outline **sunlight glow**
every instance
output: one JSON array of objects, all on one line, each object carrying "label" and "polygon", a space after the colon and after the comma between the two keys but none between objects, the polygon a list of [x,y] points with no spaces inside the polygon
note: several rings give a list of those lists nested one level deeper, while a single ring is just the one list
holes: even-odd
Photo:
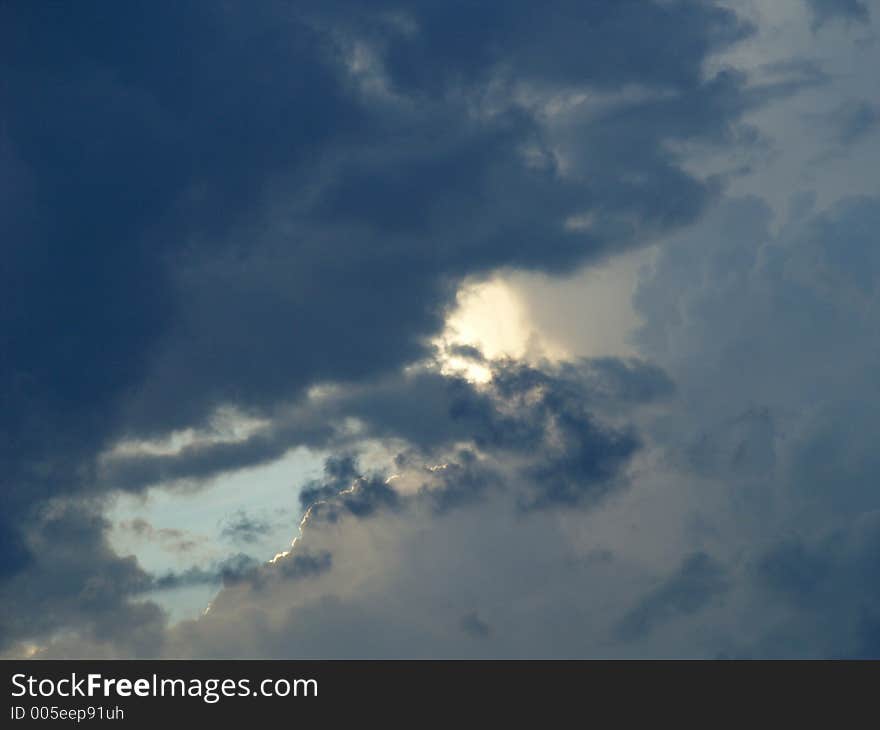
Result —
[{"label": "sunlight glow", "polygon": [[440,352],[442,372],[463,376],[472,382],[485,383],[491,379],[491,370],[486,364],[451,351],[456,346],[474,346],[488,361],[508,357],[532,362],[544,359],[562,359],[567,353],[560,347],[539,336],[531,325],[526,308],[514,288],[501,278],[497,277],[486,281],[467,285],[460,290],[457,297],[457,305],[448,318],[443,334],[434,341]]}]

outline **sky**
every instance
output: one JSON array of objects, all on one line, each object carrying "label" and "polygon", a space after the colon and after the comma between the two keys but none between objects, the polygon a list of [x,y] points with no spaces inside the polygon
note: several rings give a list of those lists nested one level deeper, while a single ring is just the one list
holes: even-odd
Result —
[{"label": "sky", "polygon": [[880,658],[880,127],[880,4],[875,0],[636,0],[467,2],[310,0],[212,3],[87,2],[56,4],[9,0],[0,11],[0,658]]}]

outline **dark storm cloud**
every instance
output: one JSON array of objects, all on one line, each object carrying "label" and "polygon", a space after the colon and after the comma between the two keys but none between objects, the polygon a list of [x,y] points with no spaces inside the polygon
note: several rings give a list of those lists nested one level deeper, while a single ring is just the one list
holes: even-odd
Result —
[{"label": "dark storm cloud", "polygon": [[[14,444],[5,473],[12,478],[27,478],[25,457],[45,456],[45,438],[53,438],[51,463],[91,452],[120,424],[113,418],[124,391],[144,376],[153,346],[179,314],[164,257],[183,246],[192,234],[213,235],[248,210],[272,172],[295,163],[336,126],[356,119],[328,68],[316,54],[312,33],[269,31],[268,18],[250,13],[224,19],[184,3],[169,17],[145,4],[39,8],[22,3],[3,5],[4,130],[31,185],[20,191],[13,222],[17,224],[5,247],[3,324],[5,381],[4,442]],[[299,69],[295,78],[259,72],[288,65]],[[48,489],[55,491],[68,482],[60,466]],[[304,114],[296,100],[308,98],[310,112]]]},{"label": "dark storm cloud", "polygon": [[[635,405],[659,401],[672,395],[674,385],[658,367],[633,359],[602,358],[539,369],[508,361],[483,361],[494,375],[488,388],[480,388],[459,377],[443,375],[430,363],[414,372],[394,374],[335,391],[317,398],[301,400],[265,427],[241,441],[191,445],[174,454],[119,457],[104,464],[101,477],[109,485],[132,490],[163,481],[196,481],[214,477],[227,471],[260,464],[279,457],[296,444],[345,450],[366,438],[398,439],[423,452],[447,448],[459,441],[471,441],[482,449],[522,451],[537,448],[542,442],[547,419],[562,417],[563,408],[581,408],[582,425],[589,430],[587,411],[622,412]],[[340,484],[353,475],[343,471],[353,458],[338,456],[332,478]],[[504,405],[537,396],[541,398],[512,415],[504,412]],[[363,428],[350,435],[340,427],[346,417],[356,417]],[[569,430],[576,438],[578,425],[572,420]]]},{"label": "dark storm cloud", "polygon": [[262,429],[243,440],[210,443],[198,443],[187,446],[174,453],[162,455],[150,454],[138,454],[104,460],[97,471],[94,481],[107,487],[127,491],[138,491],[149,485],[198,482],[219,474],[278,459],[294,446],[321,447],[338,442],[337,425],[332,422],[329,413],[318,413],[307,405],[277,420],[270,429]]},{"label": "dark storm cloud", "polygon": [[[556,82],[580,83],[585,80],[601,88],[617,88],[630,82],[652,86],[691,86],[699,81],[699,60],[713,50],[739,40],[749,29],[725,10],[692,0],[670,3],[601,0],[586,6],[573,0],[565,0],[543,8],[523,0],[506,3],[503,8],[491,2],[472,3],[458,0],[448,3],[417,2],[407,5],[406,12],[414,21],[420,32],[394,36],[388,46],[389,72],[399,86],[421,92],[438,86],[487,81],[485,74],[499,67],[510,73]],[[556,44],[551,54],[542,41],[551,36]],[[665,41],[674,36],[681,42],[674,47]]]},{"label": "dark storm cloud", "polygon": [[416,450],[400,452],[394,460],[395,467],[404,470],[413,470],[422,477],[423,483],[414,497],[405,497],[394,488],[394,476],[377,475],[363,476],[356,460],[351,457],[342,457],[350,471],[340,477],[333,474],[334,469],[341,457],[330,457],[325,461],[324,479],[307,483],[300,492],[300,501],[306,512],[308,522],[336,522],[345,512],[362,519],[384,510],[395,511],[413,499],[427,501],[438,514],[475,502],[485,495],[489,487],[499,487],[503,481],[502,475],[492,468],[481,463],[471,451],[460,449],[448,462],[438,466],[424,465],[425,454]]},{"label": "dark storm cloud", "polygon": [[[568,210],[595,207],[637,217],[649,203],[601,201],[610,181],[595,189],[518,165],[515,148],[541,135],[529,111],[506,108],[484,120],[474,119],[464,102],[423,95],[409,83],[414,99],[369,99],[346,70],[343,40],[373,37],[390,78],[416,67],[447,83],[465,65],[472,81],[506,61],[495,49],[505,47],[518,77],[529,78],[534,64],[515,50],[533,42],[567,50],[534,70],[546,83],[613,84],[632,80],[661,89],[675,87],[681,105],[700,104],[717,89],[697,75],[707,53],[741,36],[744,28],[727,12],[688,2],[661,9],[651,2],[559,7],[563,16],[522,7],[468,6],[468,10],[414,5],[407,10],[420,30],[413,37],[382,28],[379,14],[360,10],[343,23],[346,4],[212,8],[185,3],[168,10],[145,4],[38,9],[23,3],[4,6],[5,135],[26,180],[12,209],[16,235],[8,238],[3,329],[8,391],[4,419],[10,474],[23,479],[29,458],[46,458],[45,438],[53,437],[52,464],[66,455],[46,490],[57,491],[61,478],[119,429],[160,429],[193,423],[224,401],[263,407],[316,379],[350,378],[397,365],[421,352],[417,337],[437,328],[439,309],[449,295],[442,279],[509,263],[555,269],[622,242],[563,234],[560,223]],[[658,157],[662,136],[715,134],[734,121],[742,106],[738,84],[724,82],[728,104],[669,119],[672,101],[642,111],[662,117],[658,132],[645,122],[645,145],[657,147],[644,161],[645,201],[677,181],[686,186],[671,199],[702,198],[702,184]],[[659,24],[684,39],[645,48],[642,29]],[[481,12],[492,12],[486,36],[459,34]],[[420,64],[397,62],[400,48],[419,55]],[[672,208],[646,216],[675,222]],[[587,45],[571,28],[598,35]],[[372,335],[381,322],[384,336],[380,347]],[[632,178],[632,159],[618,174]],[[596,62],[611,53],[618,62]]]},{"label": "dark storm cloud", "polygon": [[[188,451],[185,459],[132,461],[114,476],[96,457],[115,441],[201,426],[218,407],[231,405],[253,415],[274,416],[279,403],[298,400],[315,382],[371,382],[427,354],[426,337],[436,332],[461,278],[506,265],[560,272],[696,218],[718,187],[684,170],[669,142],[731,140],[743,112],[784,89],[746,90],[746,78],[732,72],[704,76],[705,59],[750,32],[733,13],[703,2],[636,2],[462,5],[359,3],[176,4],[91,2],[71,6],[5,2],[0,10],[0,160],[0,210],[4,226],[0,299],[0,567],[7,580],[17,577],[35,557],[21,531],[47,501],[183,479],[275,458],[297,443],[325,443],[328,435],[301,424],[280,437]],[[547,462],[544,474],[580,469],[585,478],[603,478],[623,462],[631,449],[579,416],[546,403],[539,415],[593,430],[571,463]],[[535,437],[526,423],[505,423],[467,394],[456,426],[493,448],[522,446]],[[611,95],[607,106],[557,122],[545,103],[551,95],[583,90]],[[589,232],[566,229],[565,219],[590,213],[595,223]],[[581,501],[581,493],[554,476],[563,502]],[[75,613],[52,612],[61,628]],[[30,613],[34,605],[21,601],[12,613]],[[614,95],[632,85],[639,93]]]},{"label": "dark storm cloud", "polygon": [[[428,371],[400,377],[380,388],[369,388],[370,409],[359,409],[356,394],[344,412],[362,416],[367,431],[358,432],[361,438],[375,434],[409,444],[395,459],[395,467],[424,482],[415,498],[426,501],[440,514],[482,500],[490,490],[504,490],[517,496],[518,508],[524,511],[594,505],[626,482],[622,472],[641,444],[632,427],[608,425],[600,415],[612,405],[623,403],[631,408],[670,395],[671,382],[655,368],[636,361],[621,362],[603,359],[536,368],[505,360],[492,363],[493,380],[483,386]],[[381,510],[398,510],[407,499],[395,489],[394,474],[363,475],[354,456],[342,455],[326,460],[324,478],[306,484],[299,495],[309,521],[336,521],[345,513],[366,518]],[[413,380],[420,384],[415,393],[429,394],[431,381],[441,388],[442,400],[408,397]],[[443,464],[425,465],[431,458],[443,460]],[[428,424],[430,431],[415,427],[416,423]],[[388,400],[375,400],[377,393],[384,393]],[[417,433],[423,438],[406,441]]]},{"label": "dark storm cloud", "polygon": [[[536,368],[505,360],[491,362],[492,380],[482,387],[460,378],[442,375],[431,366],[345,389],[305,406],[252,438],[259,443],[291,444],[289,425],[310,418],[319,430],[318,418],[338,422],[344,415],[358,418],[361,426],[352,437],[339,436],[329,443],[341,447],[373,438],[400,443],[403,448],[396,459],[399,467],[410,468],[442,456],[445,468],[424,472],[434,483],[426,495],[440,512],[471,501],[508,480],[476,458],[476,452],[499,459],[511,457],[523,462],[517,473],[530,487],[522,492],[521,506],[526,510],[553,506],[586,504],[600,499],[617,484],[619,473],[640,445],[632,428],[609,426],[604,415],[666,398],[673,392],[671,383],[661,370],[639,361],[605,358]],[[324,478],[303,485],[299,498],[304,508],[314,505],[312,517],[336,520],[340,510],[365,517],[381,507],[395,508],[399,498],[386,474],[362,474],[354,454],[343,452],[326,460]],[[241,465],[261,462],[262,450],[251,451],[249,441],[185,450],[174,456],[136,457],[135,465],[164,464],[162,473],[204,478],[222,472],[229,462],[221,454],[257,453],[254,462],[235,462]],[[124,458],[113,473],[116,478],[130,471]]]},{"label": "dark storm cloud", "polygon": [[[276,32],[260,37],[269,19],[248,15],[238,19],[210,16],[194,6],[177,6],[172,19],[143,3],[121,7],[112,3],[37,8],[22,2],[2,7],[3,145],[15,163],[3,183],[4,261],[0,271],[0,371],[2,375],[0,446],[4,535],[12,533],[5,565],[23,569],[19,521],[32,518],[35,502],[94,484],[91,460],[121,428],[120,403],[146,372],[153,348],[177,315],[165,256],[184,245],[193,231],[218,231],[249,208],[270,171],[294,163],[318,137],[329,135],[334,121],[352,120],[325,65],[316,62],[310,34]],[[250,83],[259,69],[299,67],[295,80],[260,71],[261,84]],[[321,123],[314,126],[295,101],[304,94]]]},{"label": "dark storm cloud", "polygon": [[136,600],[150,585],[151,579],[138,565],[134,557],[120,557],[113,552],[105,537],[108,524],[96,511],[94,505],[56,501],[41,508],[25,528],[23,537],[30,556],[27,569],[7,577],[0,596],[0,643],[5,649],[19,640],[24,641],[56,632],[60,627],[75,627],[82,638],[108,648],[109,653],[122,652],[150,656],[160,652],[165,628],[165,614],[153,603]]},{"label": "dark storm cloud", "polygon": [[[529,488],[521,495],[521,506],[526,510],[561,505],[575,506],[597,501],[615,486],[618,475],[641,444],[631,428],[612,427],[603,422],[601,414],[624,403],[630,406],[647,403],[669,395],[672,385],[661,371],[642,363],[603,359],[536,368],[508,361],[492,362],[492,381],[483,389],[461,380],[446,380],[447,401],[445,419],[439,414],[431,422],[435,430],[433,443],[414,443],[432,449],[467,439],[477,451],[503,458],[508,455],[527,462],[517,470]],[[431,492],[440,509],[478,497],[485,490],[506,480],[487,471],[466,448],[439,475],[445,486]],[[416,430],[404,428],[396,436],[403,438]],[[416,410],[408,419],[427,421]]]},{"label": "dark storm cloud", "polygon": [[28,559],[28,552],[23,540],[18,531],[13,527],[0,522],[0,579],[14,575],[27,565]]}]

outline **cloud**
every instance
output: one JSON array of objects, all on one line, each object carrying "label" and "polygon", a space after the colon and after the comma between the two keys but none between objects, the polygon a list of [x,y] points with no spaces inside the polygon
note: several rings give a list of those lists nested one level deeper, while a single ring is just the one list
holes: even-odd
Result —
[{"label": "cloud", "polygon": [[873,404],[878,397],[875,373],[880,362],[876,339],[880,266],[874,243],[880,226],[880,201],[873,197],[846,198],[820,211],[808,197],[793,201],[789,218],[772,232],[768,207],[757,199],[731,200],[663,252],[642,283],[635,302],[645,321],[639,336],[642,353],[664,368],[678,386],[679,402],[666,421],[648,437],[664,442],[678,473],[715,495],[710,510],[700,509],[700,535],[726,554],[732,603],[765,607],[717,645],[736,656],[876,656],[877,646],[870,640],[877,604],[867,578],[873,568],[873,517],[880,505],[873,487],[879,465],[872,446],[880,431]]},{"label": "cloud", "polygon": [[29,559],[26,570],[7,577],[0,592],[0,642],[8,649],[17,642],[53,635],[60,644],[73,637],[79,647],[83,641],[101,645],[103,653],[153,656],[160,652],[165,630],[165,615],[155,603],[139,600],[139,595],[150,585],[150,578],[138,565],[134,557],[119,557],[112,551],[105,538],[107,524],[92,505],[56,499],[41,508],[24,532]]},{"label": "cloud", "polygon": [[460,344],[450,346],[447,350],[448,354],[451,356],[459,357],[479,363],[485,362],[485,358],[480,350],[476,347],[472,345],[461,345]]},{"label": "cloud", "polygon": [[[319,379],[345,379],[396,366],[421,352],[417,337],[434,331],[451,290],[441,280],[507,264],[556,269],[627,242],[624,235],[572,236],[558,228],[567,208],[601,206],[604,215],[669,223],[693,218],[708,190],[662,153],[663,140],[674,135],[714,136],[734,122],[743,104],[741,85],[733,78],[704,82],[698,74],[705,55],[744,35],[735,15],[697,3],[593,8],[566,5],[559,10],[603,41],[587,45],[552,13],[535,13],[524,7],[493,8],[488,37],[470,36],[459,42],[460,15],[449,10],[440,18],[430,6],[413,5],[415,36],[403,36],[361,12],[342,22],[343,2],[302,16],[274,5],[260,11],[185,9],[143,11],[137,22],[153,31],[138,36],[128,54],[119,54],[110,37],[127,37],[132,17],[113,11],[104,15],[103,25],[120,31],[94,37],[88,17],[57,9],[39,18],[23,6],[7,9],[8,26],[33,27],[38,42],[5,44],[11,67],[6,125],[12,147],[38,186],[23,215],[54,211],[41,227],[25,218],[12,253],[16,271],[52,288],[55,296],[36,299],[20,286],[3,323],[20,373],[30,373],[6,417],[21,417],[42,402],[44,421],[58,424],[65,397],[78,423],[93,413],[91,438],[98,443],[119,418],[131,430],[189,425],[224,401],[260,408]],[[547,145],[535,109],[504,100],[501,109],[475,118],[476,90],[507,63],[484,56],[495,32],[515,44],[556,42],[570,50],[545,69],[512,54],[516,80],[537,74],[543,84],[611,85],[628,81],[677,90],[675,100],[626,103],[580,128],[616,129],[621,150],[629,126],[646,156],[620,158],[600,187],[521,164],[518,151],[526,144]],[[463,62],[475,64],[462,79],[462,100],[430,97],[406,82],[396,96],[375,98],[359,88],[345,53],[352,42],[372,43],[392,82],[414,66],[399,61],[403,51],[419,54],[426,77],[451,84]],[[619,56],[626,64],[593,62],[659,21],[688,40],[672,55],[658,42],[662,63],[646,51]],[[656,198],[649,191],[679,185],[683,209],[649,210]],[[728,102],[687,121],[682,109],[724,96]],[[395,320],[378,348],[367,324]],[[184,40],[200,64],[171,60]],[[615,180],[635,193],[631,201],[611,197]],[[145,392],[125,409],[126,393],[137,384]],[[61,361],[73,363],[60,380],[51,368]],[[272,70],[300,68],[295,80]],[[649,115],[658,123],[635,126],[637,118]],[[623,182],[641,170],[646,183]],[[63,181],[76,178],[90,182],[74,188]],[[54,41],[82,36],[77,45]],[[479,218],[467,217],[479,200]]]},{"label": "cloud", "polygon": [[[880,595],[875,588],[880,564],[878,557],[880,534],[877,512],[867,512],[845,526],[818,536],[800,536],[780,541],[766,550],[755,563],[756,580],[769,596],[784,600],[787,607],[787,625],[776,627],[762,642],[763,651],[784,651],[790,655],[806,657],[826,656],[856,658],[876,658],[880,650],[876,630],[880,616]],[[807,642],[803,638],[812,633],[814,638]]]},{"label": "cloud", "polygon": [[136,518],[132,520],[121,522],[117,527],[132,533],[141,539],[157,541],[168,549],[175,552],[188,552],[199,544],[199,539],[182,530],[170,528],[156,528],[150,523],[142,518]]},{"label": "cloud", "polygon": [[[171,454],[140,454],[118,457],[105,466],[104,481],[132,490],[165,480],[206,480],[230,470],[255,465],[278,457],[301,439],[306,422],[311,432],[323,436],[312,445],[352,450],[367,439],[401,440],[427,451],[470,440],[485,448],[518,449],[537,446],[541,438],[541,421],[553,418],[572,438],[594,438],[588,415],[575,413],[575,409],[621,412],[640,403],[660,401],[670,396],[675,388],[661,370],[637,359],[598,358],[538,369],[511,360],[481,361],[494,378],[485,388],[455,375],[442,375],[442,364],[430,359],[405,372],[368,381],[355,386],[337,387],[312,396],[278,412],[274,421],[237,442],[195,444]],[[329,487],[334,489],[353,474],[355,455],[342,453],[327,464]],[[512,418],[499,408],[499,399],[533,400],[529,410],[523,410],[520,418]],[[347,418],[356,420],[356,429],[347,427]],[[321,489],[317,483],[305,489]]]},{"label": "cloud", "polygon": [[[239,647],[245,655],[303,653],[314,656],[408,655],[400,640],[409,635],[411,652],[430,654],[444,644],[443,656],[484,651],[469,647],[475,636],[497,636],[500,607],[511,600],[523,601],[550,569],[558,586],[566,586],[570,627],[580,626],[577,587],[567,583],[584,571],[607,570],[606,561],[570,560],[577,549],[561,536],[547,539],[555,521],[591,511],[627,488],[626,470],[638,447],[627,426],[610,424],[624,403],[628,412],[669,396],[670,384],[653,368],[636,361],[615,364],[606,360],[531,367],[505,360],[491,363],[495,379],[481,385],[423,370],[397,376],[381,390],[364,389],[371,396],[363,439],[374,429],[401,448],[382,471],[365,471],[353,454],[342,452],[327,459],[323,477],[306,483],[300,492],[305,512],[294,546],[263,566],[243,556],[212,565],[144,578],[131,597],[194,585],[224,584],[205,618],[168,628],[162,645],[169,656],[234,656]],[[399,615],[412,592],[434,595],[439,589],[449,592],[442,609],[426,607],[422,619],[429,634],[418,638],[415,624],[400,633],[396,621],[413,622]],[[323,622],[343,618],[352,621],[346,632],[363,625],[388,637],[388,645],[376,644],[377,637],[339,643],[329,637],[340,629]],[[423,385],[427,378],[443,389],[444,401],[402,399],[396,388],[408,393],[414,379]],[[95,651],[91,640],[83,644],[53,643],[45,656],[66,656]],[[542,656],[548,650],[537,635],[534,642],[509,647],[511,652]],[[423,431],[416,442],[404,440],[409,422],[430,422],[432,439]],[[480,584],[487,569],[499,577],[487,604],[482,602]],[[271,604],[265,634],[244,626]],[[406,413],[376,401],[378,392],[410,408]],[[348,410],[355,413],[361,392],[348,393]],[[446,571],[437,586],[427,586],[436,570]],[[511,556],[512,538],[525,540]],[[535,620],[526,609],[516,623]],[[507,625],[503,632],[508,638],[515,627]],[[480,618],[462,621],[473,613]]]},{"label": "cloud", "polygon": [[[644,370],[618,361],[537,367],[495,362],[493,380],[482,386],[445,381],[454,419],[437,418],[395,462],[396,479],[371,481],[399,496],[360,515],[343,508],[346,489],[356,495],[364,477],[351,457],[331,461],[324,484],[340,491],[312,495],[338,503],[335,521],[307,516],[290,556],[299,550],[332,552],[332,567],[293,595],[280,580],[258,594],[244,587],[221,591],[207,618],[175,628],[173,644],[181,653],[280,656],[526,656],[876,656],[877,601],[871,588],[876,570],[875,417],[877,350],[874,337],[880,264],[872,254],[880,207],[874,198],[856,198],[816,211],[803,200],[775,232],[767,206],[758,199],[728,200],[691,231],[666,246],[643,278],[636,304],[644,320],[638,343],[677,383],[674,392],[655,366]],[[565,439],[565,419],[586,403],[591,417],[639,419],[634,403],[663,404],[662,416],[638,420],[644,446],[617,468],[627,471],[626,485],[592,501],[594,487],[577,467],[578,441]],[[559,499],[541,509],[524,509],[523,495],[553,495],[554,474],[528,468],[553,454],[556,460],[585,489],[575,506]],[[408,424],[419,418],[376,401],[360,413],[393,415],[389,423]],[[431,398],[418,402],[403,398],[395,401],[443,414]],[[474,467],[481,466],[494,478],[474,481]],[[467,460],[460,451],[465,433],[470,435]],[[409,428],[365,432],[402,435]],[[478,642],[480,624],[492,630]]]},{"label": "cloud", "polygon": [[[644,274],[635,303],[644,320],[637,344],[656,362],[605,360],[536,365],[486,360],[493,379],[480,385],[438,373],[430,364],[326,396],[361,421],[360,444],[384,443],[385,469],[363,467],[353,451],[340,450],[302,494],[310,505],[291,550],[244,580],[226,582],[204,617],[167,628],[161,644],[165,656],[362,657],[628,657],[632,656],[875,657],[879,604],[874,591],[877,538],[875,377],[878,352],[874,337],[880,264],[872,253],[880,206],[875,198],[848,199],[818,211],[802,200],[775,231],[766,203],[749,198],[727,200],[691,230],[667,244]],[[618,458],[611,446],[637,432],[640,446]],[[50,646],[47,655],[77,655],[83,645]],[[138,648],[123,644],[114,651],[133,654]],[[559,496],[558,483],[573,485]]]},{"label": "cloud", "polygon": [[474,611],[466,614],[461,618],[460,625],[462,631],[475,638],[484,639],[490,635],[491,631],[489,625],[482,621]]},{"label": "cloud", "polygon": [[867,23],[870,16],[869,9],[864,0],[806,0],[813,18],[813,26],[815,30],[831,21],[840,20],[848,22]]},{"label": "cloud", "polygon": [[[440,332],[459,285],[507,267],[558,274],[649,242],[697,221],[721,192],[720,176],[697,174],[677,150],[683,145],[740,145],[743,116],[807,83],[751,84],[747,74],[708,63],[754,30],[732,11],[704,1],[577,3],[562,1],[549,6],[521,3],[449,5],[333,2],[210,7],[191,4],[91,10],[6,4],[0,12],[0,53],[6,73],[0,97],[0,209],[7,232],[1,268],[0,571],[5,643],[59,635],[58,654],[79,648],[88,653],[232,652],[229,636],[212,648],[202,637],[240,608],[242,616],[283,585],[257,590],[246,582],[224,588],[209,621],[179,629],[180,647],[164,647],[162,610],[142,598],[151,576],[107,547],[102,501],[121,490],[139,493],[163,483],[204,483],[214,475],[275,459],[299,444],[347,456],[371,441],[403,455],[399,466],[411,488],[390,474],[329,474],[310,487],[313,532],[400,526],[378,553],[411,545],[406,523],[415,511],[440,551],[443,525],[499,501],[507,507],[499,527],[516,532],[517,519],[543,526],[532,537],[543,540],[563,507],[581,515],[622,495],[644,439],[627,414],[674,393],[662,369],[637,361],[604,360],[543,367],[497,361],[485,390],[432,368],[430,338]],[[375,632],[392,615],[401,631],[384,653],[404,652],[406,637],[423,636],[418,620],[366,590],[350,602],[336,588],[309,598],[326,581],[357,574],[347,535],[308,554],[333,556],[295,605],[306,624],[334,616]],[[177,430],[204,427],[218,410],[229,407],[268,424],[237,441],[191,444],[174,453],[105,458],[119,442],[164,437]],[[511,635],[496,615],[504,600],[528,598],[506,582],[486,608],[463,599],[437,620],[461,637],[459,617],[478,610],[497,635]],[[862,248],[813,245],[834,274],[855,282],[866,277]],[[583,649],[590,641],[565,647],[551,630],[510,650],[527,654]],[[324,628],[276,646],[319,653]],[[572,627],[583,620],[574,589],[560,603]],[[294,552],[273,570],[310,571]],[[540,577],[544,557],[515,554]],[[253,625],[234,641],[260,640]],[[739,253],[730,250],[728,264],[739,273]],[[485,547],[473,534],[461,546]],[[646,339],[663,337],[661,322]]]},{"label": "cloud", "polygon": [[695,553],[685,559],[677,572],[640,600],[638,604],[623,616],[617,628],[617,633],[623,641],[632,641],[640,638],[652,630],[655,624],[696,613],[707,606],[709,602],[726,590],[725,569],[705,553]]},{"label": "cloud", "polygon": [[386,479],[378,477],[357,477],[343,490],[332,484],[314,485],[306,486],[301,495],[301,499],[306,506],[310,508],[307,514],[313,519],[336,522],[342,509],[358,517],[366,517],[383,508],[392,509],[397,507],[399,500],[397,492],[388,484]]},{"label": "cloud", "polygon": [[[637,447],[625,429],[608,426],[604,415],[624,403],[631,409],[670,396],[670,384],[657,370],[636,361],[616,363],[603,360],[534,368],[506,361],[492,362],[493,380],[481,386],[445,377],[446,402],[441,410],[431,399],[405,399],[411,414],[371,401],[370,414],[375,420],[390,414],[403,426],[395,437],[404,446],[388,466],[393,473],[364,474],[355,457],[344,453],[327,460],[323,478],[308,483],[300,493],[306,512],[293,547],[261,573],[259,588],[233,584],[221,591],[205,619],[173,629],[175,651],[233,656],[234,633],[248,631],[254,642],[244,651],[268,651],[270,656],[430,656],[483,655],[499,646],[473,647],[473,638],[503,637],[511,656],[550,656],[601,643],[601,637],[586,631],[580,642],[565,648],[561,638],[539,630],[531,641],[512,641],[516,628],[540,619],[525,607],[537,585],[550,580],[544,611],[562,599],[568,630],[585,632],[579,600],[578,575],[610,570],[607,560],[571,559],[580,549],[561,535],[552,537],[553,524],[569,511],[575,521],[628,485],[623,473]],[[288,567],[316,552],[334,555],[330,568],[291,595],[284,577]],[[266,633],[258,636],[238,622],[249,623],[253,611],[264,612],[268,603],[275,606]],[[433,440],[406,444],[407,423],[418,420],[432,424]],[[509,603],[525,602],[523,612],[502,629],[493,618]],[[410,388],[409,380],[435,377],[430,371],[398,378],[397,387]],[[419,600],[436,601],[444,590],[442,602],[419,607]],[[494,575],[493,586],[480,586],[486,575]]]},{"label": "cloud", "polygon": [[837,142],[842,146],[852,145],[874,131],[880,123],[880,113],[876,105],[867,100],[861,99],[842,103],[827,118],[828,124]]},{"label": "cloud", "polygon": [[271,525],[267,520],[247,514],[244,510],[238,510],[227,518],[223,523],[220,535],[235,542],[248,543],[256,543],[267,532],[271,529]]},{"label": "cloud", "polygon": [[243,554],[237,554],[220,561],[215,565],[208,569],[195,566],[178,573],[167,573],[154,577],[144,590],[155,591],[170,590],[188,586],[208,584],[223,584],[234,583],[247,578],[257,572],[260,564],[251,557]]}]

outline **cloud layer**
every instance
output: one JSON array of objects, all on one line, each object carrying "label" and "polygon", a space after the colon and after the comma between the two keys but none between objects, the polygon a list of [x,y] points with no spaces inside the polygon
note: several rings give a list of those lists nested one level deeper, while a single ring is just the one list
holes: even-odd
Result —
[{"label": "cloud layer", "polygon": [[[4,225],[0,293],[0,651],[49,655],[308,656],[868,655],[877,650],[878,598],[859,586],[872,567],[876,421],[878,199],[868,194],[824,206],[802,195],[783,224],[760,196],[727,196],[726,185],[747,173],[736,164],[702,164],[714,154],[731,157],[772,148],[755,119],[796,94],[833,83],[804,58],[749,72],[724,60],[760,28],[721,2],[645,0],[585,3],[348,3],[311,3],[37,6],[13,2],[0,8],[0,216]],[[472,343],[436,344],[462,285],[513,269],[559,276],[659,241],[656,263],[644,272],[633,301],[642,321],[633,358],[489,358]],[[119,496],[211,488],[212,480],[277,460],[298,446],[326,456],[324,476],[297,484],[303,518],[296,544],[270,564],[242,553],[275,524],[244,496],[217,530],[231,553],[204,564],[154,574],[110,546],[107,506]],[[868,90],[809,120],[836,157],[873,138],[878,125]],[[817,37],[871,27],[867,3],[797,3],[797,16]],[[222,586],[206,617],[172,626],[153,594],[194,585]],[[118,447],[207,432],[224,411],[255,424],[233,438],[198,437],[166,450]],[[133,518],[125,524],[142,538],[188,551],[187,537]],[[452,358],[482,368],[486,383],[449,370]],[[825,641],[808,640],[811,625],[831,625]],[[770,595],[772,608],[747,618]]]}]

